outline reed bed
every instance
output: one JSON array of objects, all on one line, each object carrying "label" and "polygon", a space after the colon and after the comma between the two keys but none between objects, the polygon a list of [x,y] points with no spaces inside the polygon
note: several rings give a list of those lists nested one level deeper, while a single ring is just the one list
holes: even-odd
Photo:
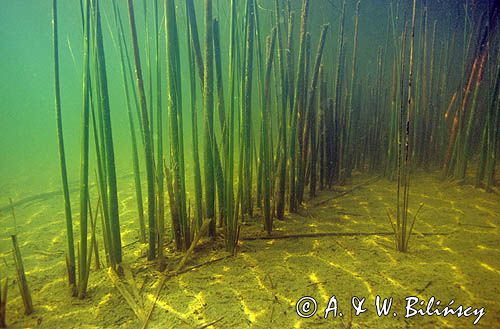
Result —
[{"label": "reed bed", "polygon": [[[137,238],[142,243],[147,243],[147,258],[158,263],[162,270],[167,268],[165,249],[172,243],[176,250],[193,252],[193,238],[199,239],[201,229],[214,240],[221,233],[228,253],[236,253],[242,221],[261,219],[264,231],[272,237],[275,217],[282,220],[320,192],[349,182],[353,171],[385,175],[388,179],[397,180],[394,215],[390,216],[398,251],[408,251],[408,243],[418,211],[411,212],[410,176],[415,169],[432,170],[441,169],[443,177],[466,182],[471,157],[480,157],[474,184],[491,190],[494,186],[498,144],[500,57],[498,53],[498,8],[492,6],[482,20],[474,19],[482,14],[466,6],[464,30],[440,43],[445,30],[441,21],[431,20],[425,3],[414,0],[410,7],[392,2],[388,8],[386,40],[369,55],[360,52],[365,14],[361,0],[352,4],[342,0],[339,14],[327,24],[315,24],[317,1],[304,0],[297,4],[282,0],[271,1],[265,6],[255,0],[222,2],[229,10],[221,11],[209,0],[203,2],[166,0],[142,3],[144,19],[137,20],[134,0],[111,2],[114,24],[110,24],[108,40],[100,14],[104,3],[96,0],[82,0],[82,103],[80,137],[79,239],[75,242],[67,169],[64,144],[59,59],[57,0],[53,0],[53,32],[55,112],[67,239],[67,276],[73,295],[86,296],[92,255],[99,257],[99,245],[103,245],[107,265],[122,275],[122,248],[115,152],[116,141],[113,136],[111,89],[109,39],[113,40],[118,56],[131,148],[130,154],[137,207]],[[368,75],[360,71],[359,65],[366,55],[372,60]],[[92,170],[96,172],[97,196],[89,191]],[[227,16],[230,24],[222,23]],[[94,233],[101,230],[102,238]]]}]

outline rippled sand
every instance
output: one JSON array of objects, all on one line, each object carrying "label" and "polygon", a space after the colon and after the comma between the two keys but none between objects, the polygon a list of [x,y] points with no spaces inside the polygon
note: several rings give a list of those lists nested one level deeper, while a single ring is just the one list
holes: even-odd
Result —
[{"label": "rippled sand", "polygon": [[[289,215],[285,221],[275,221],[275,236],[328,232],[341,234],[336,236],[303,237],[275,239],[251,239],[265,236],[258,218],[246,220],[242,226],[240,243],[237,256],[210,263],[166,280],[150,320],[150,328],[200,328],[213,322],[212,328],[320,328],[324,327],[383,328],[415,327],[420,328],[471,328],[474,317],[422,317],[404,318],[405,296],[416,296],[427,301],[432,295],[447,305],[452,298],[457,305],[485,307],[485,314],[477,327],[493,328],[500,323],[499,285],[500,279],[500,196],[482,190],[440,181],[433,175],[416,174],[412,179],[410,207],[413,212],[420,203],[424,205],[415,225],[415,234],[410,241],[410,252],[406,254],[396,253],[392,236],[378,233],[391,232],[385,209],[392,209],[395,202],[395,183],[380,179],[355,189],[351,188],[372,178],[365,176],[355,176],[352,185],[323,193],[302,208],[299,214]],[[16,207],[17,232],[33,297],[35,312],[27,317],[23,315],[22,304],[14,279],[9,233],[13,232],[10,212],[0,212],[1,239],[0,244],[0,271],[10,277],[7,322],[11,328],[33,327],[46,328],[138,328],[141,323],[108,278],[107,269],[91,270],[88,299],[80,300],[69,297],[65,274],[64,248],[65,238],[63,209],[60,195]],[[145,309],[149,310],[156,293],[160,277],[155,267],[143,257],[145,246],[137,242],[137,223],[132,179],[125,177],[120,180],[121,219],[125,261],[131,268]],[[203,241],[185,268],[226,256],[220,236],[215,242]],[[296,301],[305,295],[314,297],[318,304],[318,313],[308,319],[301,319],[295,312]],[[376,317],[374,304],[376,295],[394,298],[393,310],[398,312],[398,316]],[[366,297],[367,312],[354,318],[349,314],[351,296]],[[337,298],[342,317],[322,319],[324,309],[333,294]],[[172,268],[177,264],[182,254],[169,252],[167,261]],[[433,233],[437,235],[423,235],[418,233]],[[99,242],[103,251],[100,232]]]}]

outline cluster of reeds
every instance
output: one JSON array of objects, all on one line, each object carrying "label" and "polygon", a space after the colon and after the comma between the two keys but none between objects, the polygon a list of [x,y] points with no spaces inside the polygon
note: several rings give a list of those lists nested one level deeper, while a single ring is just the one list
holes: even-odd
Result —
[{"label": "cluster of reeds", "polygon": [[[67,174],[62,125],[62,110],[60,94],[59,49],[58,39],[57,0],[53,0],[53,35],[56,119],[61,171],[65,208],[67,235],[67,264],[68,280],[72,289],[72,294],[81,298],[86,297],[92,254],[95,254],[96,264],[99,264],[96,236],[97,216],[101,215],[102,228],[107,264],[117,271],[122,260],[121,244],[114,149],[112,134],[108,84],[100,7],[99,1],[86,1],[81,3],[81,12],[83,32],[83,72],[82,83],[83,103],[81,115],[80,182],[79,192],[80,196],[79,206],[80,210],[80,239],[77,245],[77,257],[75,257],[75,248],[73,232],[73,225]],[[96,177],[98,189],[98,196],[97,205],[93,213],[90,199],[89,182],[90,127],[91,128],[95,147],[96,162]]]},{"label": "cluster of reeds", "polygon": [[[158,261],[162,270],[165,266],[164,248],[170,237],[177,249],[192,252],[194,242],[206,228],[210,238],[222,231],[228,252],[236,252],[241,219],[261,214],[264,231],[272,235],[274,218],[284,219],[286,211],[297,212],[308,194],[311,199],[320,190],[346,183],[354,170],[384,173],[391,178],[398,178],[397,211],[393,225],[399,250],[406,250],[414,222],[409,217],[409,188],[411,171],[416,165],[428,168],[445,162],[445,173],[465,172],[467,159],[476,145],[481,145],[481,162],[477,181],[493,184],[498,137],[499,59],[490,52],[499,41],[494,36],[496,11],[490,12],[488,28],[470,27],[465,19],[463,65],[471,55],[474,60],[461,74],[469,77],[465,85],[453,83],[458,73],[447,74],[456,62],[451,53],[456,52],[455,33],[442,44],[436,41],[443,32],[438,21],[429,22],[426,6],[413,0],[411,22],[400,20],[409,10],[400,4],[390,5],[387,26],[387,40],[371,57],[375,63],[370,74],[362,75],[357,72],[360,0],[353,6],[343,0],[336,30],[326,23],[320,28],[310,23],[310,13],[316,2],[304,0],[296,10],[290,0],[274,0],[269,10],[255,0],[228,0],[229,25],[221,24],[222,14],[210,0],[196,1],[156,0],[142,3],[142,20],[136,13],[134,0],[127,0],[126,4],[113,0],[109,32],[118,54],[129,128],[137,210],[139,240],[148,244],[147,259]],[[53,0],[54,18],[55,107],[67,232],[67,255],[68,277],[74,293],[85,297],[92,255],[99,256],[95,231],[99,215],[107,264],[120,273],[121,241],[106,59],[99,0],[81,1],[83,41],[83,103],[81,125],[80,207],[80,238],[75,247],[63,135],[57,27],[57,0]],[[97,206],[92,209],[89,174],[95,166],[98,195]],[[481,96],[492,81],[496,81],[487,98],[488,111],[480,111],[484,106]],[[89,163],[92,139],[95,147],[96,164]],[[477,122],[484,128],[479,135],[473,131]],[[450,142],[447,153],[442,146],[448,138]],[[471,45],[474,38],[480,46],[474,50]],[[164,222],[169,212],[170,226]],[[327,42],[332,33],[335,41]],[[452,102],[442,101],[449,95]],[[141,195],[145,183],[146,196]]]},{"label": "cluster of reeds", "polygon": [[[441,22],[435,20],[429,24],[429,13],[426,4],[416,6],[414,2],[411,25],[406,22],[400,38],[394,13],[403,9],[391,5],[390,17],[390,25],[393,42],[394,60],[392,67],[392,86],[389,97],[391,110],[387,137],[388,146],[385,161],[385,173],[390,178],[398,178],[398,188],[396,219],[391,221],[395,233],[398,250],[406,251],[417,211],[411,220],[408,214],[408,205],[409,173],[412,169],[421,168],[428,170],[443,164],[442,169],[443,176],[457,179],[463,182],[466,176],[467,165],[472,157],[479,156],[476,176],[476,186],[480,186],[484,180],[487,190],[493,185],[494,170],[497,154],[493,149],[497,144],[493,136],[497,136],[498,110],[492,110],[498,107],[498,72],[494,70],[498,65],[498,52],[491,51],[498,42],[498,36],[493,30],[497,24],[498,9],[495,5],[476,8],[476,12],[470,13],[468,3],[465,4],[463,39],[462,50],[458,51],[457,40],[459,31],[449,32],[440,50],[436,42],[438,33],[444,34],[439,28]],[[381,160],[369,155],[368,163],[376,163]],[[410,30],[410,47],[407,51],[407,40],[408,30]],[[487,69],[490,75],[489,81],[483,81]],[[481,105],[479,94],[487,94]],[[421,13],[419,19],[415,17],[415,8]],[[481,152],[472,152],[473,145]],[[468,22],[476,22],[476,26],[470,26]],[[453,52],[462,56],[450,56]],[[455,65],[463,69],[453,70]],[[450,102],[445,101],[449,94]]]},{"label": "cluster of reeds", "polygon": [[[398,124],[397,171],[397,190],[396,211],[395,222],[389,212],[388,214],[395,237],[396,247],[398,251],[405,252],[408,250],[408,242],[412,232],[417,214],[413,218],[409,218],[409,198],[410,176],[412,162],[411,155],[413,143],[410,139],[412,114],[415,108],[413,103],[414,59],[414,50],[416,11],[416,0],[413,0],[412,9],[410,33],[409,64],[406,99],[401,97],[401,101]],[[401,91],[404,90],[403,86],[405,78],[406,51],[405,53],[406,29],[403,36],[402,55],[401,62],[403,66],[401,70]]]},{"label": "cluster of reeds", "polygon": [[[413,104],[410,126],[410,141],[414,146],[411,151],[412,167],[430,170],[441,167],[443,177],[450,177],[464,183],[468,164],[471,158],[479,156],[476,178],[476,186],[484,185],[488,190],[493,182],[494,172],[485,168],[494,168],[497,156],[493,149],[496,143],[492,137],[496,134],[494,126],[497,120],[493,109],[497,103],[495,94],[496,68],[498,61],[498,37],[494,30],[498,20],[498,7],[490,4],[485,7],[472,6],[466,2],[464,15],[463,30],[446,29],[446,23],[436,19],[430,20],[431,14],[426,5],[417,4],[418,14],[415,29],[415,41],[413,94],[411,96]],[[371,145],[366,149],[376,149],[381,158],[377,158],[367,153],[367,166],[376,166],[375,162],[385,164],[385,175],[392,179],[396,178],[398,158],[398,115],[401,102],[408,97],[403,89],[408,82],[408,78],[404,71],[408,69],[407,56],[403,56],[406,50],[408,24],[398,19],[405,9],[399,4],[390,4],[386,47],[382,49],[383,58],[379,65],[386,62],[391,69],[390,75],[382,71],[382,81],[391,78],[390,92],[385,94],[379,85],[376,89],[376,98],[383,101],[382,105],[391,111],[377,112],[379,118],[389,117],[388,126],[382,121],[382,130],[388,131],[387,135],[381,133],[375,147]],[[437,42],[439,38],[445,39],[442,43]],[[369,136],[366,140],[374,139]]]},{"label": "cluster of reeds", "polygon": [[[16,269],[17,281],[21,297],[22,297],[25,313],[27,316],[33,312],[33,307],[31,295],[28,285],[25,273],[23,260],[21,254],[16,235],[11,235],[12,242],[13,246],[13,252]],[[2,300],[6,301],[6,297],[7,289],[5,285],[4,290],[5,296]],[[5,310],[2,311],[5,312]]]},{"label": "cluster of reeds", "polygon": [[[484,180],[486,189],[490,189],[493,183],[498,139],[498,68],[498,39],[495,32],[497,28],[500,7],[494,3],[487,12],[481,14],[481,18],[476,26],[470,26],[470,35],[467,35],[468,23],[464,22],[463,68],[462,73],[463,84],[460,91],[460,100],[456,107],[447,148],[444,160],[443,171],[444,176],[450,176],[461,181],[465,180],[467,168],[471,157],[475,155],[472,151],[475,146],[481,150],[479,154],[479,165],[476,174],[476,186],[480,186]],[[480,95],[485,84],[488,90],[484,103],[480,104]],[[487,109],[481,111],[480,106]],[[466,6],[466,19],[468,17]],[[468,42],[464,43],[467,36]],[[474,131],[480,131],[479,135]]]}]

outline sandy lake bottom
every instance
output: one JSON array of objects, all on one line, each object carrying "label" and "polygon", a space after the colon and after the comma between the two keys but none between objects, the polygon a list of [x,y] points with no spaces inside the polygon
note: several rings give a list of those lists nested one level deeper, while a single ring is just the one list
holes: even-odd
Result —
[{"label": "sandy lake bottom", "polygon": [[[453,307],[485,308],[476,328],[500,328],[500,198],[498,194],[439,180],[435,174],[415,173],[411,184],[410,209],[414,212],[422,202],[423,206],[417,218],[408,254],[396,252],[386,209],[394,209],[396,183],[358,174],[349,185],[320,193],[317,198],[305,203],[298,214],[291,214],[283,221],[275,220],[274,239],[267,238],[258,217],[243,221],[237,255],[229,257],[224,249],[222,236],[213,241],[203,239],[179,275],[166,277],[148,324],[150,328],[471,328],[477,316],[416,316],[405,318],[406,297],[414,296],[427,302],[432,296],[441,301],[441,308],[454,301]],[[81,300],[70,297],[65,277],[63,209],[60,196],[48,196],[16,207],[17,231],[35,309],[31,315],[25,316],[14,276],[9,234],[4,234],[0,242],[0,259],[9,279],[7,322],[10,328],[139,328],[143,325],[139,318],[150,311],[163,275],[144,257],[146,246],[138,243],[132,178],[127,176],[119,181],[120,189],[123,252],[129,280],[121,284],[132,296],[137,308],[135,313],[111,280],[105,267],[90,272],[88,299]],[[296,313],[296,302],[304,296],[313,297],[317,303],[317,313],[305,320]],[[394,299],[389,316],[377,317],[375,303],[376,295]],[[355,317],[350,299],[354,296],[365,299],[363,306],[367,311]],[[167,252],[167,265],[173,268],[181,259],[183,253]],[[337,318],[331,311],[325,320],[324,311],[333,295],[337,303]],[[0,227],[11,227],[11,211],[5,211],[0,214]]]}]

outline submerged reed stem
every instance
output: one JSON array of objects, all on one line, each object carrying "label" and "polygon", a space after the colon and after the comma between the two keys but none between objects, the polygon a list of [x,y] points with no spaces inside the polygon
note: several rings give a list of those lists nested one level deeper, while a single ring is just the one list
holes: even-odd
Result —
[{"label": "submerged reed stem", "polygon": [[63,190],[66,231],[66,258],[68,281],[73,295],[76,295],[76,267],[74,245],[73,227],[71,207],[70,197],[67,173],[64,141],[61,104],[60,87],[59,51],[58,34],[58,17],[57,0],[53,0],[53,22],[53,39],[54,61],[54,77],[55,103],[56,121],[58,145],[60,167],[61,171],[61,178]]},{"label": "submerged reed stem", "polygon": [[29,289],[24,268],[24,265],[19,247],[16,235],[11,235],[12,242],[13,246],[13,252],[16,269],[17,278],[20,294],[22,298],[24,306],[25,314],[28,315],[32,313],[33,309],[31,293]]},{"label": "submerged reed stem", "polygon": [[213,25],[212,8],[212,0],[205,0],[205,52],[204,75],[203,91],[204,113],[204,159],[205,205],[205,216],[210,221],[208,234],[213,237],[215,236],[215,196],[216,191],[215,186],[214,148],[214,141],[215,137],[214,132],[213,112],[214,112],[213,78],[214,74]]},{"label": "submerged reed stem", "polygon": [[131,30],[132,43],[134,58],[136,79],[136,83],[139,94],[140,104],[141,123],[143,136],[147,184],[148,208],[148,240],[149,244],[148,253],[148,259],[153,260],[156,256],[156,237],[155,190],[155,179],[153,147],[152,142],[152,137],[149,120],[147,101],[145,93],[141,67],[140,54],[138,43],[133,2],[133,0],[128,0],[128,7]]},{"label": "submerged reed stem", "polygon": [[78,288],[78,294],[80,298],[84,298],[86,291],[86,287],[83,283],[86,276],[87,249],[88,227],[88,194],[89,150],[89,119],[90,97],[90,62],[89,58],[90,46],[90,0],[86,0],[85,11],[84,29],[83,79],[83,108],[81,116],[81,137],[80,160],[80,225],[79,260],[78,269],[79,273]]}]

